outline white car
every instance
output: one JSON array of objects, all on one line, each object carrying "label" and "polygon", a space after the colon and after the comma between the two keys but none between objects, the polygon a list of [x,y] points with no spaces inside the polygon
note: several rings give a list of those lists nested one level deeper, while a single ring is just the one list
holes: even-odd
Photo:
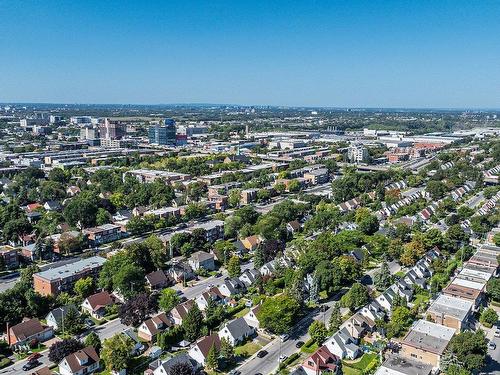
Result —
[{"label": "white car", "polygon": [[288,358],[289,357],[285,355],[281,355],[279,358],[279,362],[281,363],[282,362]]},{"label": "white car", "polygon": [[493,350],[497,349],[496,348],[496,344],[494,342],[490,341],[488,345],[489,348]]}]

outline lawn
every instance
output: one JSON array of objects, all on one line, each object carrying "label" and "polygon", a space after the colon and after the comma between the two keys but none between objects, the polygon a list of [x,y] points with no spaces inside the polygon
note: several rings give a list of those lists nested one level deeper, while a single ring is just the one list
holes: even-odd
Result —
[{"label": "lawn", "polygon": [[318,348],[318,344],[315,342],[311,340],[310,340],[304,344],[301,348],[301,352],[305,353],[310,354],[314,353]]},{"label": "lawn", "polygon": [[419,305],[427,302],[430,300],[430,296],[427,294],[417,294],[414,299],[413,304],[415,305]]},{"label": "lawn", "polygon": [[250,357],[251,356],[261,349],[262,346],[257,343],[253,341],[250,341],[241,346],[235,347],[234,351],[236,356],[246,357]]},{"label": "lawn", "polygon": [[349,361],[345,360],[343,362],[343,370],[344,374],[351,375],[360,375],[376,367],[378,363],[378,355],[375,353],[365,353],[361,358],[353,361]]},{"label": "lawn", "polygon": [[401,278],[402,278],[404,277],[406,273],[403,271],[399,271],[395,273],[395,275]]},{"label": "lawn", "polygon": [[238,312],[237,312],[234,314],[233,315],[234,318],[238,318],[242,317],[248,313],[250,309],[248,308],[244,308],[244,309]]}]

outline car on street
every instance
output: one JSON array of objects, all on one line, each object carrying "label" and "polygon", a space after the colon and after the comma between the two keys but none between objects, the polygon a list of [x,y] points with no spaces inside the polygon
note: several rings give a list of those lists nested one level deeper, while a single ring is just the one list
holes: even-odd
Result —
[{"label": "car on street", "polygon": [[304,342],[302,341],[298,341],[295,345],[296,348],[301,348],[304,344]]},{"label": "car on street", "polygon": [[490,341],[488,345],[488,346],[491,350],[495,350],[496,348],[496,344],[494,342]]},{"label": "car on street", "polygon": [[85,326],[88,328],[93,327],[95,324],[95,322],[91,319],[90,318],[86,318],[84,321]]},{"label": "car on street", "polygon": [[280,363],[287,359],[288,357],[289,356],[282,354],[284,355],[280,355],[279,360]]},{"label": "car on street", "polygon": [[241,372],[237,370],[233,370],[229,372],[228,375],[241,375]]},{"label": "car on street", "polygon": [[288,340],[290,336],[287,334],[284,334],[280,335],[280,338],[282,342],[284,342]]},{"label": "car on street", "polygon": [[327,311],[329,307],[327,306],[329,305],[321,305],[320,310],[322,312],[323,312]]},{"label": "car on street", "polygon": [[42,364],[37,360],[34,361],[31,361],[25,364],[22,368],[23,371],[28,371],[35,368],[36,367]]},{"label": "car on street", "polygon": [[264,357],[269,353],[265,350],[262,350],[258,352],[257,355],[258,358],[262,358]]}]

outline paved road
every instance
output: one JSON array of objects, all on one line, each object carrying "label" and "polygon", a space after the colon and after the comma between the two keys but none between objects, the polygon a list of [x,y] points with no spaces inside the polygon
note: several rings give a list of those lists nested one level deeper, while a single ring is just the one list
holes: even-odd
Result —
[{"label": "paved road", "polygon": [[489,374],[500,375],[500,338],[494,337],[493,334],[494,329],[491,329],[488,333],[486,337],[496,344],[495,350],[488,348],[488,352],[489,358],[485,368],[481,372],[481,374]]},{"label": "paved road", "polygon": [[23,371],[22,368],[27,362],[27,360],[23,360],[1,370],[0,369],[0,374],[13,374],[17,375],[19,374],[24,375],[28,375],[33,373],[37,369],[39,369],[45,366],[49,366],[53,363],[48,359],[48,350],[44,351],[39,353],[43,356],[39,359],[40,365],[33,369],[28,371]]},{"label": "paved road", "polygon": [[467,201],[467,204],[469,208],[474,208],[480,204],[484,199],[484,195],[482,190],[481,192],[480,192],[472,197]]}]

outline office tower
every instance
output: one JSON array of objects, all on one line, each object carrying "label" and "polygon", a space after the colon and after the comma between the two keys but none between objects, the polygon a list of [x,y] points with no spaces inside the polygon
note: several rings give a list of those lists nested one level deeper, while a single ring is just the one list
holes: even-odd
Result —
[{"label": "office tower", "polygon": [[158,124],[152,125],[149,128],[148,137],[149,135],[149,144],[166,145],[176,145],[176,125],[174,119],[166,118]]}]

